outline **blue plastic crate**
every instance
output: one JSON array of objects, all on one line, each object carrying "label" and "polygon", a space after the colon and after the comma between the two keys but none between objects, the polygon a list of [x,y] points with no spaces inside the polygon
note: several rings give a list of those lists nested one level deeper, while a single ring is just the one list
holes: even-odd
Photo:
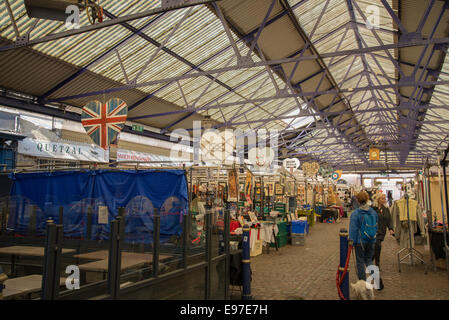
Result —
[{"label": "blue plastic crate", "polygon": [[305,221],[292,221],[291,226],[291,233],[300,234],[304,234],[308,232],[308,223]]}]

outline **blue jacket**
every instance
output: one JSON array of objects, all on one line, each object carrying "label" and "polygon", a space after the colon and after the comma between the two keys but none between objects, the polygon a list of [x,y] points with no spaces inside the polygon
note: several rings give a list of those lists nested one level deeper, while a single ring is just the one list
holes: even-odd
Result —
[{"label": "blue jacket", "polygon": [[[376,211],[372,208],[368,206],[366,204],[361,206],[352,213],[350,217],[349,235],[349,239],[352,240],[354,244],[357,244],[361,242],[360,237],[360,231],[362,220],[364,215],[371,214],[375,215],[377,224],[378,222],[378,215]],[[373,244],[375,241],[374,239]]]}]

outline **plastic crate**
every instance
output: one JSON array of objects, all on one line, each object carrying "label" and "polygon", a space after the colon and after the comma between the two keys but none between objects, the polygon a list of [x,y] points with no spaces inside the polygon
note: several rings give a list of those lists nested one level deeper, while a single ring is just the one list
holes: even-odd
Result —
[{"label": "plastic crate", "polygon": [[308,232],[308,226],[307,228],[308,223],[305,221],[292,221],[291,224],[291,233],[294,234],[304,234]]},{"label": "plastic crate", "polygon": [[[279,248],[285,246],[287,244],[288,240],[287,233],[278,233],[276,237],[278,245]],[[275,243],[270,243],[270,247],[275,247]]]},{"label": "plastic crate", "polygon": [[274,208],[275,211],[278,211],[282,213],[286,213],[286,204],[282,203],[275,203]]},{"label": "plastic crate", "polygon": [[282,222],[277,222],[278,232],[281,233],[279,234],[288,233],[288,223],[284,221],[280,221]]},{"label": "plastic crate", "polygon": [[304,246],[305,244],[305,238],[306,238],[305,234],[300,234],[292,233],[291,236],[291,244],[294,245],[299,245]]}]

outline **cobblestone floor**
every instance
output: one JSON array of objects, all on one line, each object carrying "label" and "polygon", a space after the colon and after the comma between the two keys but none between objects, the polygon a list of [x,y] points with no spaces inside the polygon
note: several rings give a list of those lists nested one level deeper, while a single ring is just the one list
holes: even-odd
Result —
[{"label": "cobblestone floor", "polygon": [[[272,247],[267,255],[265,248],[263,254],[251,258],[252,278],[253,276],[251,291],[253,299],[280,300],[339,300],[335,283],[336,273],[339,262],[339,229],[349,227],[349,219],[345,218],[339,223],[331,224],[317,223],[306,237],[306,246],[298,246],[286,245],[277,251]],[[387,236],[383,243],[381,257],[381,274],[385,288],[381,291],[375,291],[376,300],[444,300],[449,299],[449,282],[446,270],[437,267],[435,271],[430,261],[429,246],[416,246],[416,249],[424,255],[424,260],[427,264],[428,273],[425,274],[425,265],[416,264],[412,266],[404,263],[400,264],[402,272],[398,272],[397,253],[401,248],[393,237]],[[357,280],[355,272],[355,258],[352,253],[350,265],[350,282],[354,284]],[[445,260],[437,260],[437,266],[445,267]]]}]

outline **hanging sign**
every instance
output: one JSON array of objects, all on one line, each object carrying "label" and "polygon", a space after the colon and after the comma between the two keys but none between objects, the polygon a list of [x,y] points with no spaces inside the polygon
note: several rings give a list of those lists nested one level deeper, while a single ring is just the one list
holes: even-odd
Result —
[{"label": "hanging sign", "polygon": [[126,103],[122,100],[118,98],[114,98],[103,104],[98,101],[90,101],[82,110],[81,121],[87,133],[97,145],[106,150],[110,144],[115,140],[117,136],[124,127],[127,117],[128,108]]},{"label": "hanging sign", "polygon": [[256,169],[260,170],[269,168],[275,157],[275,154],[272,148],[268,147],[263,148],[255,147],[251,149],[250,149],[248,153],[248,158],[250,162]]},{"label": "hanging sign", "polygon": [[252,180],[252,176],[250,172],[248,171],[246,174],[245,185],[245,189],[244,191],[246,200],[249,202],[253,202],[251,200]]},{"label": "hanging sign", "polygon": [[337,170],[333,172],[331,177],[332,177],[333,180],[339,180],[341,178],[342,172],[341,170]]},{"label": "hanging sign", "polygon": [[334,171],[334,169],[328,166],[321,166],[318,172],[318,174],[322,176],[325,180],[326,179],[332,176],[332,174]]},{"label": "hanging sign", "polygon": [[300,161],[296,158],[287,158],[283,160],[283,164],[284,168],[290,171],[290,173],[293,173],[300,165]]},{"label": "hanging sign", "polygon": [[230,169],[232,170],[228,170],[228,201],[233,202],[237,202],[238,200],[238,181],[237,170],[235,169]]},{"label": "hanging sign", "polygon": [[318,163],[316,162],[304,162],[301,167],[304,173],[307,177],[314,177],[318,172],[320,167]]},{"label": "hanging sign", "polygon": [[26,138],[18,142],[18,146],[17,153],[36,157],[47,158],[80,161],[107,163],[109,162],[109,150],[105,150],[95,145],[84,144],[80,143],[74,143],[67,141],[55,142],[28,138]]},{"label": "hanging sign", "polygon": [[369,160],[380,160],[380,150],[376,148],[370,148],[369,153]]}]

